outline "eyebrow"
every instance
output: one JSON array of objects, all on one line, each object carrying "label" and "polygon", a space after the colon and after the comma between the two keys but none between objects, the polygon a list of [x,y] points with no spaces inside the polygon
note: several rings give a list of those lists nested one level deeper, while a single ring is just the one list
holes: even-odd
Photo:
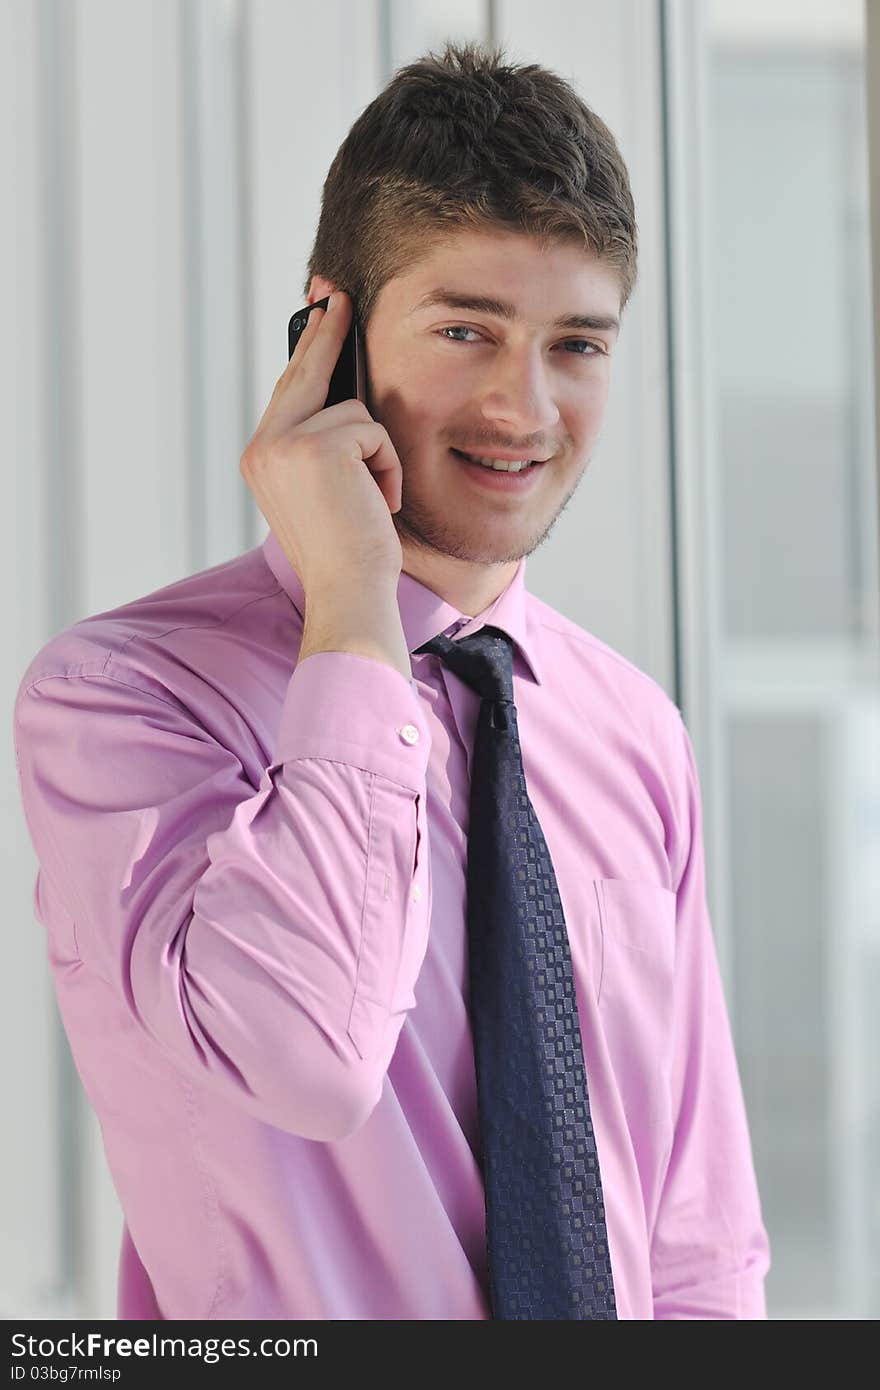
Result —
[{"label": "eyebrow", "polygon": [[[430,307],[439,306],[492,315],[510,321],[517,321],[518,315],[514,305],[491,297],[466,294],[444,288],[440,288],[429,292],[416,302],[412,313]],[[620,325],[619,319],[611,315],[584,315],[574,314],[558,318],[551,327],[564,329],[619,330]]]}]

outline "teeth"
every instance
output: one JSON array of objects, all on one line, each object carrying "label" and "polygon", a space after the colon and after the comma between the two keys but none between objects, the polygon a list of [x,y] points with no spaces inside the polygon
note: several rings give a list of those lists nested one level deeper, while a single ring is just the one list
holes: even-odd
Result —
[{"label": "teeth", "polygon": [[496,460],[475,456],[459,451],[463,457],[475,463],[492,468],[497,471],[507,471],[516,472],[521,471],[530,465],[531,460],[518,461]]}]

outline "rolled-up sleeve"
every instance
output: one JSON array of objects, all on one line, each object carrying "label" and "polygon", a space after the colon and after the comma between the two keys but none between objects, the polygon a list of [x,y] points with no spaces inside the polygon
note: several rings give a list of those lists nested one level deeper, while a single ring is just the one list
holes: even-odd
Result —
[{"label": "rolled-up sleeve", "polygon": [[651,1261],[654,1315],[658,1319],[766,1319],[764,1280],[770,1265],[769,1239],[763,1223],[742,1089],[706,899],[701,797],[693,750],[684,722],[678,714],[675,735],[678,752],[677,831],[675,882],[677,897],[673,1046],[670,1080],[674,1136],[651,1242]]},{"label": "rolled-up sleeve", "polygon": [[187,1076],[201,1081],[263,1121],[309,1139],[334,1140],[359,1127],[376,1103],[404,1020],[414,984],[427,947],[430,895],[425,785],[430,733],[414,686],[390,665],[352,653],[316,653],[296,667],[285,693],[273,760],[254,787],[235,748],[222,746],[172,693],[112,660],[88,673],[43,674],[21,684],[15,704],[14,739],[23,809],[40,866],[72,915],[78,959],[111,986],[136,1026]]}]

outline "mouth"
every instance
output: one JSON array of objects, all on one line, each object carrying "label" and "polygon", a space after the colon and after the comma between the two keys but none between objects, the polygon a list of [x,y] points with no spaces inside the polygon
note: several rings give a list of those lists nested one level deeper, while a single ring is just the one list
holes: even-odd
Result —
[{"label": "mouth", "polygon": [[485,465],[473,462],[459,450],[451,448],[450,452],[460,466],[475,483],[497,491],[516,493],[524,491],[532,487],[545,465],[540,461],[531,462],[528,467],[516,472],[492,468]]}]

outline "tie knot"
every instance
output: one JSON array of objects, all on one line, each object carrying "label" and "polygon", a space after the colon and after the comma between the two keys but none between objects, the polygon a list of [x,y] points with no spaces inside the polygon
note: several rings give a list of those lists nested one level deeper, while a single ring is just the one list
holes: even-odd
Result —
[{"label": "tie knot", "polygon": [[512,639],[498,627],[485,626],[477,632],[459,640],[452,640],[441,633],[415,650],[417,654],[434,653],[483,699],[513,702],[512,657]]}]

